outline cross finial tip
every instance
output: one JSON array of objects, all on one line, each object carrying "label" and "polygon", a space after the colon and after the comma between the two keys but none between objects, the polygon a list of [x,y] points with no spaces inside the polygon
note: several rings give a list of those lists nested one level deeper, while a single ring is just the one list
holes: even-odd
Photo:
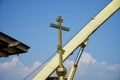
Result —
[{"label": "cross finial tip", "polygon": [[62,23],[63,21],[62,16],[58,16],[56,20],[58,22]]}]

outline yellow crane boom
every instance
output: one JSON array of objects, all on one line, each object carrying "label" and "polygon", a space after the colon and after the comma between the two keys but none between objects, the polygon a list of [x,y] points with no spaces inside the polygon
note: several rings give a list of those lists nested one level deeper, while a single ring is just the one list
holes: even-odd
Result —
[{"label": "yellow crane boom", "polygon": [[[65,51],[63,55],[63,61],[64,61],[78,48],[80,44],[81,44],[94,32],[109,18],[119,9],[120,9],[120,0],[112,0],[106,7],[91,20],[83,29],[72,38],[73,39],[69,41],[63,48]],[[57,53],[56,56],[52,58],[52,60],[48,62],[44,68],[35,76],[33,80],[46,80],[55,70],[58,66],[59,64],[59,57]]]}]

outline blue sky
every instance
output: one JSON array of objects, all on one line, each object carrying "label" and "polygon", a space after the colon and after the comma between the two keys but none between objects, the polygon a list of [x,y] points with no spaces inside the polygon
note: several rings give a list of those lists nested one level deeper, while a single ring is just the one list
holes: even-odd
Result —
[{"label": "blue sky", "polygon": [[[22,54],[17,57],[15,56],[11,56],[8,58],[0,58],[0,67],[7,63],[11,65],[13,63],[12,62],[17,64],[13,65],[14,66],[19,67],[17,66],[21,66],[20,70],[26,67],[34,69],[35,68],[31,68],[34,66],[34,63],[39,64],[43,63],[49,57],[56,52],[57,38],[57,30],[49,27],[49,23],[56,23],[55,19],[56,19],[57,16],[62,16],[64,20],[63,25],[68,27],[70,28],[70,32],[63,32],[63,42],[64,44],[68,42],[79,30],[90,21],[91,17],[95,16],[98,12],[104,8],[111,0],[99,0],[101,1],[95,0],[91,0],[93,1],[87,0],[75,0],[77,1],[69,0],[33,0],[0,0],[0,31],[5,33],[28,45],[31,47],[27,54]],[[97,71],[96,69],[100,70],[101,74],[107,72],[105,73],[109,73],[109,71],[103,69],[113,66],[118,68],[119,70],[114,70],[109,75],[113,76],[113,72],[117,74],[116,75],[120,74],[120,57],[119,59],[120,53],[120,36],[119,38],[120,30],[120,20],[119,22],[120,16],[120,10],[119,10],[96,31],[89,39],[89,42],[84,52],[89,56],[91,61],[96,59],[97,66],[95,63],[90,63],[90,65],[85,66],[86,68],[84,69],[87,73],[83,75],[77,76],[76,80],[78,80],[81,76],[81,79],[88,80],[96,80],[96,78],[92,75],[96,75]],[[15,69],[11,66],[10,70],[7,70],[14,75],[14,79],[12,75],[10,78],[14,80],[15,76],[16,77],[15,73],[12,73],[12,69]],[[102,75],[99,80],[109,80],[105,78],[107,77]],[[74,60],[75,56],[74,54],[70,57],[70,61]],[[118,80],[118,76],[116,76],[116,79],[108,79],[111,80]],[[2,75],[7,73],[2,73],[2,69],[0,72],[1,76]],[[4,78],[6,77],[5,76],[1,77],[5,80],[9,80]],[[77,52],[76,50],[75,55]]]}]

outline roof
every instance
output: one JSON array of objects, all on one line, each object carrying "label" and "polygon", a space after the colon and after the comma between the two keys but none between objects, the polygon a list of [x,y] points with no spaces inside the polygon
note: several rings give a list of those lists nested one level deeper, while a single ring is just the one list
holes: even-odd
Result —
[{"label": "roof", "polygon": [[5,34],[1,32],[0,33],[0,57],[7,57],[11,55],[19,55],[19,54],[28,52],[28,50],[30,47],[23,43]]}]

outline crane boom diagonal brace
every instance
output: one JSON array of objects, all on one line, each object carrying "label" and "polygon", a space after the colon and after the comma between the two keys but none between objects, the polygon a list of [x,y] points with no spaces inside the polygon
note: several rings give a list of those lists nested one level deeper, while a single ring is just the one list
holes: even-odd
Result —
[{"label": "crane boom diagonal brace", "polygon": [[[64,55],[63,56],[63,60],[65,61],[72,53],[76,48],[78,48],[81,43],[85,40],[94,32],[108,19],[119,9],[120,9],[120,0],[112,0],[103,10],[94,17],[95,18],[91,20],[83,29],[72,38],[73,39],[69,41],[63,48],[65,51]],[[55,70],[59,64],[59,57],[57,53],[55,57],[53,57],[53,58],[39,73],[35,76],[33,80],[46,80]]]}]

